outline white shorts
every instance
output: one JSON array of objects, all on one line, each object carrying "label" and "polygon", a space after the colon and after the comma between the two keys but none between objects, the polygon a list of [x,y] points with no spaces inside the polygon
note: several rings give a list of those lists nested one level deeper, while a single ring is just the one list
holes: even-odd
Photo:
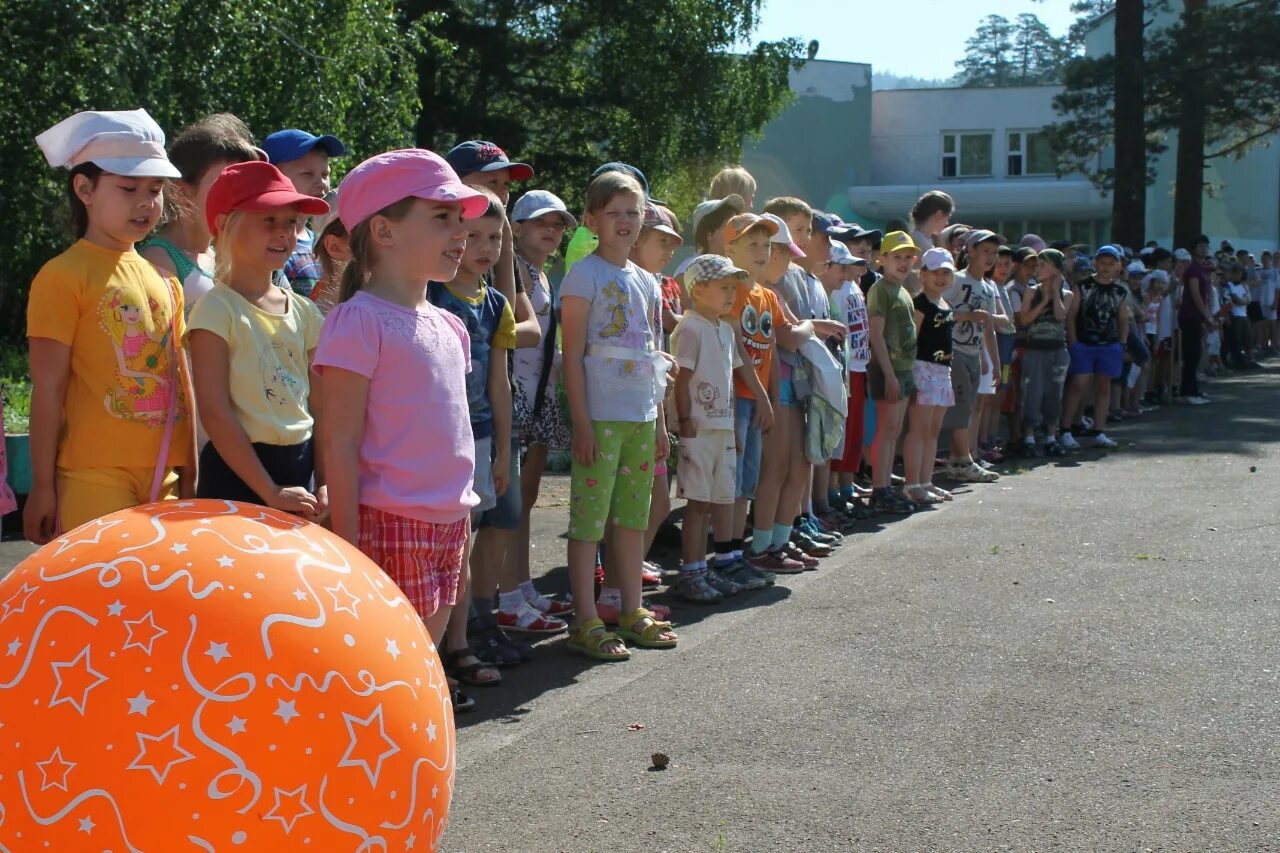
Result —
[{"label": "white shorts", "polygon": [[1221,337],[1219,331],[1211,331],[1206,336],[1206,348],[1209,355],[1220,355],[1221,349]]},{"label": "white shorts", "polygon": [[473,482],[473,489],[480,499],[480,503],[472,509],[473,516],[486,511],[495,507],[497,503],[492,464],[492,437],[474,440],[475,466]]},{"label": "white shorts", "polygon": [[681,438],[679,442],[679,461],[676,471],[678,497],[703,503],[724,504],[734,503],[736,496],[736,445],[734,429],[701,429],[694,438]]},{"label": "white shorts", "polygon": [[978,395],[994,395],[996,391],[995,375],[991,365],[988,359],[983,358],[982,370],[977,391]]}]

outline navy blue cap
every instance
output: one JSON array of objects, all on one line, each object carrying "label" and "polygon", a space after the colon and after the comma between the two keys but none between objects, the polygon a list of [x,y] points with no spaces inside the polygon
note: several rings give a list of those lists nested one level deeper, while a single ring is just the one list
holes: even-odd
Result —
[{"label": "navy blue cap", "polygon": [[1105,255],[1113,258],[1120,262],[1124,262],[1124,254],[1120,249],[1113,245],[1103,245],[1098,248],[1094,254],[1095,259]]},{"label": "navy blue cap", "polygon": [[528,164],[511,162],[503,149],[491,142],[475,140],[470,140],[457,145],[445,155],[445,159],[460,177],[479,172],[490,172],[505,169],[511,170],[511,179],[515,181],[524,181],[530,179],[535,172]]},{"label": "navy blue cap", "polygon": [[815,211],[813,215],[813,226],[818,232],[837,239],[843,239],[851,235],[858,229],[845,223],[836,215],[822,211]]},{"label": "navy blue cap", "polygon": [[617,161],[612,161],[602,165],[592,172],[591,176],[592,180],[607,172],[620,172],[628,174],[637,179],[643,189],[646,199],[658,205],[665,205],[665,203],[651,197],[648,180],[642,171],[636,167],[629,164]]},{"label": "navy blue cap", "polygon": [[329,135],[317,136],[300,129],[285,129],[271,134],[263,140],[262,147],[267,155],[269,162],[275,165],[299,159],[318,146],[322,146],[330,157],[343,156],[346,152],[346,146],[335,136]]}]

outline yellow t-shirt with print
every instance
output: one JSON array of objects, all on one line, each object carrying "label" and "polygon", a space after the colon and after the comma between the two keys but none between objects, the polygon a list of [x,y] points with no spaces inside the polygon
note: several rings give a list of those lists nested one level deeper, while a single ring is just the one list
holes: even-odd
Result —
[{"label": "yellow t-shirt with print", "polygon": [[27,336],[50,339],[72,348],[57,462],[61,468],[155,467],[160,451],[172,401],[176,401],[175,425],[167,462],[170,467],[190,465],[194,459],[185,382],[185,358],[176,357],[184,330],[182,289],[175,280],[163,277],[152,264],[133,251],[117,252],[82,239],[44,265],[31,284],[27,312]]},{"label": "yellow t-shirt with print", "polygon": [[311,300],[290,291],[287,313],[275,314],[262,310],[228,286],[218,285],[199,299],[188,318],[188,331],[206,330],[225,340],[229,349],[230,400],[238,420],[251,442],[275,445],[293,445],[311,438],[314,422],[308,405],[310,360],[317,344],[323,316]]}]

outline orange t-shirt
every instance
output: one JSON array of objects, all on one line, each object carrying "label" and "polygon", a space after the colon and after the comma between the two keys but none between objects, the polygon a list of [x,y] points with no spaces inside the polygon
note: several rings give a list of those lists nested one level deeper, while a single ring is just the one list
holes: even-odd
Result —
[{"label": "orange t-shirt", "polygon": [[[737,298],[729,316],[730,321],[740,329],[744,348],[763,387],[768,390],[772,361],[776,347],[774,335],[776,322],[782,315],[777,297],[772,291],[754,283],[749,289],[739,287]],[[735,394],[748,399],[755,399],[753,395],[743,382],[735,376],[734,385]]]},{"label": "orange t-shirt", "polygon": [[64,403],[64,420],[58,447],[59,468],[131,467],[152,469],[157,463],[172,399],[176,399],[177,414],[168,457],[169,467],[190,465],[194,461],[181,344],[184,328],[182,287],[175,280],[164,278],[151,263],[132,250],[121,253],[81,239],[64,252],[46,263],[32,282],[27,310],[27,336],[53,340],[71,347],[70,371]]}]

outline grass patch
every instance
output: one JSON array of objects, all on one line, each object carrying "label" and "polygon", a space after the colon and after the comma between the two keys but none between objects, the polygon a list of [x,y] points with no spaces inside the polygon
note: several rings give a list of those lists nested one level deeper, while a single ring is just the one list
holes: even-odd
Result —
[{"label": "grass patch", "polygon": [[1154,560],[1159,561],[1163,561],[1166,559],[1161,556],[1155,556],[1145,553],[1134,554],[1134,559],[1142,561]]},{"label": "grass patch", "polygon": [[1000,547],[997,545],[992,545],[989,550],[989,553],[993,555],[998,555],[1000,552]]}]

